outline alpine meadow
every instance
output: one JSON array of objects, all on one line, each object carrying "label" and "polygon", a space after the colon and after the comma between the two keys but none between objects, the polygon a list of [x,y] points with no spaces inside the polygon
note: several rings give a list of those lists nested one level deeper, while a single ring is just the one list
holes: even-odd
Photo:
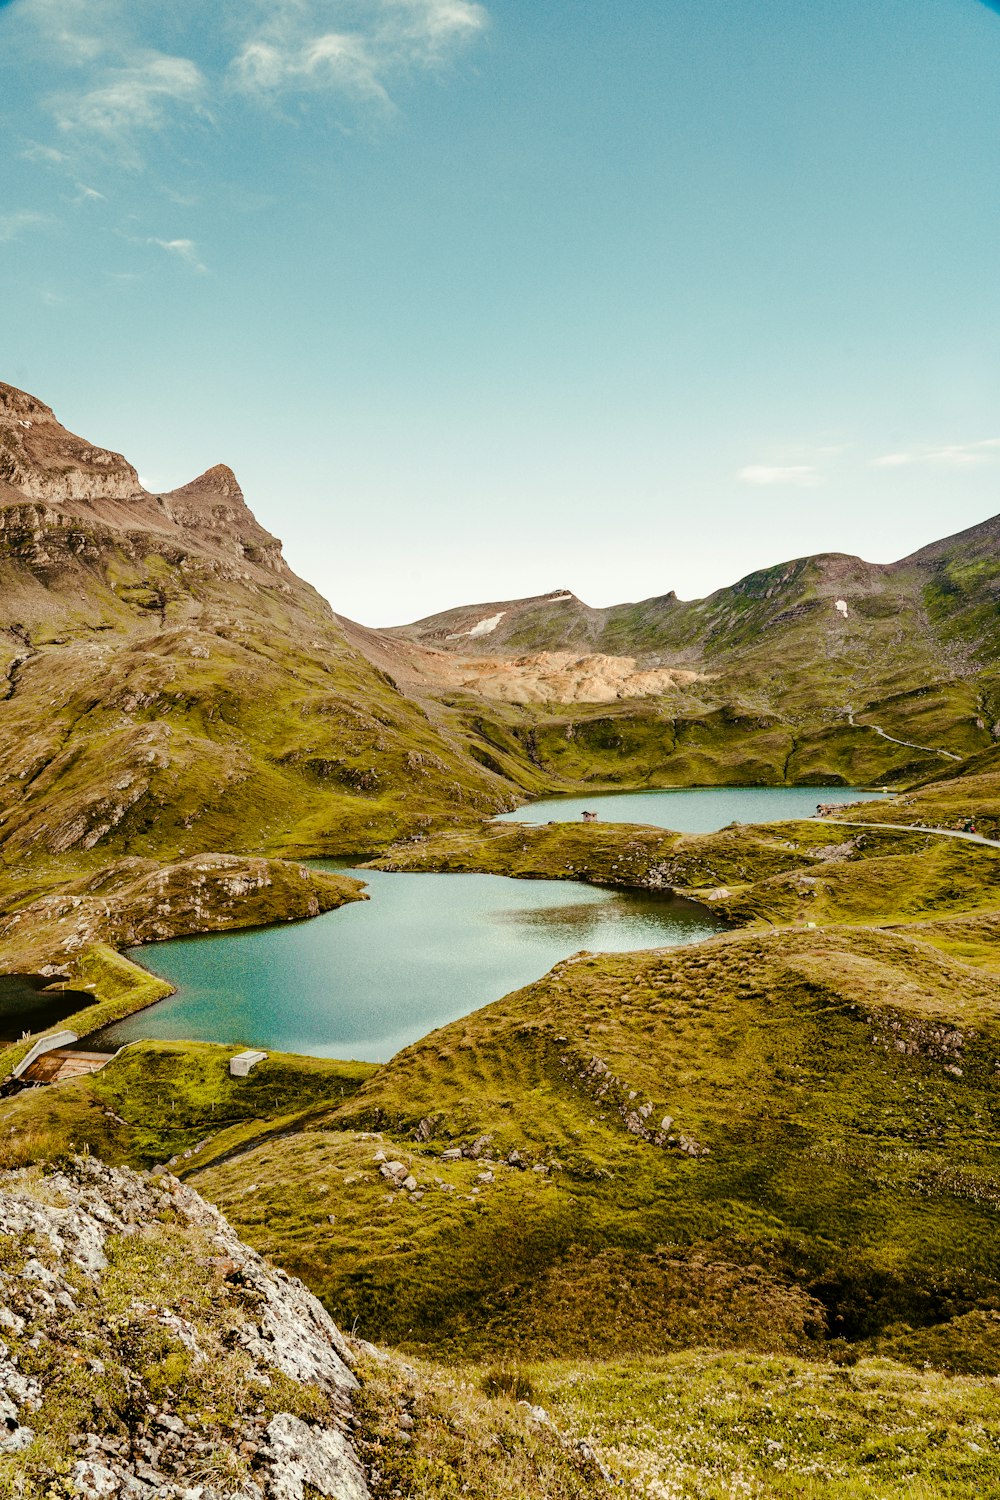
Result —
[{"label": "alpine meadow", "polygon": [[530,16],[505,0],[321,0],[133,14],[117,0],[10,0],[0,7],[5,332],[0,451],[0,1500],[977,1500],[1000,1493],[1000,519],[997,328],[997,7],[977,0],[847,0],[551,5]]}]

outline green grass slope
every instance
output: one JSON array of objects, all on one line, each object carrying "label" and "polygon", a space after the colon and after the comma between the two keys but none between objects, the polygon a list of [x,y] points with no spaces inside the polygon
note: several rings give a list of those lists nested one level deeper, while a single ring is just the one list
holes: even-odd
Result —
[{"label": "green grass slope", "polygon": [[84,1148],[111,1164],[148,1168],[172,1160],[209,1159],[222,1141],[231,1150],[244,1128],[281,1130],[311,1108],[333,1108],[358,1089],[375,1070],[371,1064],[320,1059],[273,1052],[245,1078],[230,1077],[228,1061],[241,1048],[194,1042],[164,1043],[147,1041],[130,1044],[98,1073],[49,1088],[25,1091],[4,1101],[0,1121],[0,1167],[21,1167],[40,1160],[61,1161]]},{"label": "green grass slope", "polygon": [[[927,945],[894,934],[839,930],[721,938],[691,949],[568,960],[536,985],[427,1038],[380,1069],[348,1103],[288,1134],[197,1173],[197,1181],[254,1243],[306,1278],[343,1320],[360,1319],[367,1335],[438,1350],[611,1355],[703,1343],[798,1350],[895,1336],[908,1356],[999,1368],[995,1338],[974,1317],[995,1304],[999,1191],[995,1077],[1000,1060],[997,982]],[[408,1191],[387,1180],[380,1157],[401,1161],[415,1179]],[[443,1156],[458,1144],[474,1155]]]},{"label": "green grass slope", "polygon": [[[375,1469],[375,1500],[403,1494],[430,1500],[461,1494],[477,1500],[575,1500],[621,1493],[635,1500],[731,1500],[735,1495],[777,1500],[977,1500],[1000,1487],[1000,1413],[996,1380],[908,1369],[885,1359],[867,1358],[847,1368],[795,1358],[699,1351],[618,1362],[434,1366],[421,1361],[363,1361],[357,1437]],[[401,1409],[410,1425],[399,1428]]]}]

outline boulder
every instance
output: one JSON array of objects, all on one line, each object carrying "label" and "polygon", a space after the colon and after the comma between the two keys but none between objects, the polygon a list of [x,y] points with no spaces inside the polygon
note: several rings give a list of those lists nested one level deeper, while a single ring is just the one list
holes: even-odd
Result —
[{"label": "boulder", "polygon": [[268,1500],[305,1500],[308,1486],[330,1500],[370,1500],[370,1493],[361,1467],[351,1447],[340,1432],[313,1427],[289,1413],[279,1413],[266,1428],[270,1474],[267,1483]]}]

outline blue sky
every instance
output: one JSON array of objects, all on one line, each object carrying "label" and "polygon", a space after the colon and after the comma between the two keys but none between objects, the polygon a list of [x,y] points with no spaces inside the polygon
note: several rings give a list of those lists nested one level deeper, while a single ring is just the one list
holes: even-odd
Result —
[{"label": "blue sky", "polygon": [[570,587],[597,605],[674,590],[691,598],[774,560],[830,548],[885,561],[1000,510],[1000,130],[1000,15],[982,0],[494,0],[172,0],[12,0],[0,6],[0,262],[6,320],[0,376],[40,394],[74,430],[127,452],[152,488],[170,488],[220,460],[233,465],[259,518],[285,540],[288,559],[344,612],[373,624],[395,623],[454,604]]}]

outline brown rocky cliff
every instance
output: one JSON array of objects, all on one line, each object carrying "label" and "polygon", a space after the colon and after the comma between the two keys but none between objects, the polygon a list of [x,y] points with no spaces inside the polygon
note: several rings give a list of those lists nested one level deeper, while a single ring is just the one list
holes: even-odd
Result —
[{"label": "brown rocky cliff", "polygon": [[122,455],[86,442],[61,426],[51,409],[36,398],[12,386],[0,382],[0,479],[29,499],[38,501],[127,500],[143,491],[136,471]]},{"label": "brown rocky cliff", "polygon": [[169,538],[175,547],[190,548],[227,559],[230,569],[246,567],[291,576],[281,554],[281,542],[259,525],[246,503],[235,474],[228,466],[218,464],[184,486],[160,496],[145,491],[134,468],[122,455],[87,442],[62,426],[50,408],[35,397],[8,384],[0,383],[0,528],[25,561],[45,563],[68,551],[77,555],[99,552],[103,540],[94,534],[103,527],[133,537]]}]

